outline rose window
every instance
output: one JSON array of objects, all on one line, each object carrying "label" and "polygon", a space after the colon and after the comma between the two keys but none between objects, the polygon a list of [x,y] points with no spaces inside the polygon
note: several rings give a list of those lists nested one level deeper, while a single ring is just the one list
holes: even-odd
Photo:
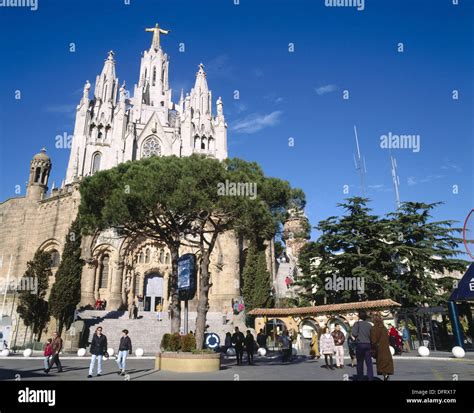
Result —
[{"label": "rose window", "polygon": [[142,155],[142,157],[160,156],[161,154],[161,147],[159,142],[157,138],[150,138],[143,144]]}]

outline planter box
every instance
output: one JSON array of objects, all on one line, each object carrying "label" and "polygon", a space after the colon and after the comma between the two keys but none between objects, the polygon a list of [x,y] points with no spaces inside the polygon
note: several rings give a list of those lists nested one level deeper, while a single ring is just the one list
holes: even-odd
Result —
[{"label": "planter box", "polygon": [[155,360],[155,368],[162,371],[183,372],[214,372],[220,370],[221,354],[219,353],[210,353],[196,354],[184,352],[165,352],[163,353],[158,353]]}]

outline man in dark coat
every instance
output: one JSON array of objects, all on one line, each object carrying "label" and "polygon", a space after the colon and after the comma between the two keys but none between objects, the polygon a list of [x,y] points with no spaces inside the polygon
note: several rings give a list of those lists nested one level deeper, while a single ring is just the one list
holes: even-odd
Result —
[{"label": "man in dark coat", "polygon": [[98,360],[98,364],[97,375],[99,378],[102,374],[102,361],[104,354],[107,354],[107,340],[106,336],[102,334],[102,327],[98,327],[95,332],[93,336],[90,348],[90,352],[92,355],[89,369],[89,373],[88,378],[91,378],[93,374],[93,371],[96,359]]},{"label": "man in dark coat", "polygon": [[253,364],[253,356],[255,349],[255,340],[253,336],[250,331],[251,330],[247,330],[245,339],[244,340],[245,347],[247,355],[248,364],[250,365]]},{"label": "man in dark coat", "polygon": [[373,379],[373,366],[371,354],[371,347],[370,334],[372,326],[367,320],[367,312],[363,309],[359,311],[359,320],[354,323],[351,333],[356,343],[357,372],[358,379],[363,379],[363,366],[365,361],[367,368],[367,375],[369,381]]},{"label": "man in dark coat", "polygon": [[52,353],[49,365],[45,372],[48,373],[55,363],[57,367],[58,368],[58,372],[62,372],[62,366],[59,357],[59,353],[61,352],[63,344],[63,341],[59,335],[58,332],[54,332],[53,335],[52,344],[51,342],[52,349]]},{"label": "man in dark coat", "polygon": [[389,376],[394,374],[394,367],[392,355],[390,350],[388,330],[384,325],[380,314],[375,314],[372,318],[374,325],[371,330],[370,336],[372,345],[375,351],[376,365],[378,375],[383,375],[385,381],[387,381]]},{"label": "man in dark coat", "polygon": [[244,349],[243,349],[245,337],[243,333],[239,331],[239,327],[235,327],[235,332],[232,336],[232,342],[234,346],[236,353],[237,361],[237,365],[241,365],[242,363],[243,353]]},{"label": "man in dark coat", "polygon": [[264,330],[260,329],[258,334],[257,335],[257,343],[259,348],[265,348],[266,350],[267,335],[262,331]]}]

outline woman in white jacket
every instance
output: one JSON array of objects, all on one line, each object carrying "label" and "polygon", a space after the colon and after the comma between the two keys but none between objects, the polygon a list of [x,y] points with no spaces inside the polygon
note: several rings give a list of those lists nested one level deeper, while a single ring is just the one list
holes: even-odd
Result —
[{"label": "woman in white jacket", "polygon": [[[325,327],[322,334],[320,338],[320,352],[324,355],[325,359],[326,367],[334,371],[333,362],[333,355],[335,351],[335,343],[333,338],[329,331],[329,327]],[[327,362],[329,358],[329,363]]]}]

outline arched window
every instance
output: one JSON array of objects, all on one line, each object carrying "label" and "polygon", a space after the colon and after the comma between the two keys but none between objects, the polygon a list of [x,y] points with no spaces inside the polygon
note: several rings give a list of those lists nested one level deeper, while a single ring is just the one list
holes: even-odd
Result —
[{"label": "arched window", "polygon": [[206,149],[206,140],[203,136],[201,143],[201,149],[204,150]]},{"label": "arched window", "polygon": [[159,260],[159,261],[162,265],[164,262],[164,252],[162,248],[160,251]]},{"label": "arched window", "polygon": [[42,184],[46,184],[47,178],[47,171],[45,170],[43,170],[41,178],[41,182]]},{"label": "arched window", "polygon": [[165,262],[166,264],[170,264],[170,254],[168,253],[166,253]]},{"label": "arched window", "polygon": [[150,250],[148,247],[145,252],[145,263],[149,263],[150,261]]},{"label": "arched window", "polygon": [[98,171],[100,170],[101,158],[101,154],[102,153],[98,152],[93,155],[92,162],[91,173],[93,174]]},{"label": "arched window", "polygon": [[159,141],[156,137],[152,136],[151,137],[147,139],[144,143],[142,147],[142,157],[144,158],[154,156],[161,156],[161,146]]},{"label": "arched window", "polygon": [[152,85],[153,86],[155,86],[156,82],[156,67],[154,67],[153,70]]},{"label": "arched window", "polygon": [[58,251],[57,250],[53,250],[50,252],[51,256],[51,266],[52,268],[56,268],[59,266],[60,262],[60,255]]},{"label": "arched window", "polygon": [[99,288],[107,288],[108,281],[109,267],[109,257],[108,255],[104,255],[101,261],[99,271]]},{"label": "arched window", "polygon": [[138,262],[140,263],[144,263],[144,255],[142,251],[139,255],[139,256]]},{"label": "arched window", "polygon": [[197,135],[194,139],[194,147],[195,149],[199,149],[200,141],[199,137]]},{"label": "arched window", "polygon": [[41,168],[39,167],[37,167],[35,171],[35,177],[34,182],[40,182],[41,172]]}]

